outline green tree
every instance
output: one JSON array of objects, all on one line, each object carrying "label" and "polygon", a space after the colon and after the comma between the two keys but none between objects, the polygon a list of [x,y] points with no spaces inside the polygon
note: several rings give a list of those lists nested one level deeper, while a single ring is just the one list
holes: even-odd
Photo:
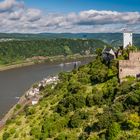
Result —
[{"label": "green tree", "polygon": [[91,76],[91,81],[93,84],[100,83],[101,83],[107,80],[108,78],[108,68],[105,64],[104,65],[100,59],[96,59],[91,65],[91,69],[90,69],[89,73]]},{"label": "green tree", "polygon": [[113,122],[111,126],[109,127],[108,132],[108,138],[106,139],[111,140],[116,140],[118,135],[119,134],[121,130],[120,126],[117,122]]},{"label": "green tree", "polygon": [[3,140],[7,140],[10,136],[11,135],[7,132],[4,132],[3,136]]},{"label": "green tree", "polygon": [[58,137],[53,140],[66,140],[67,138],[66,134],[65,133],[61,133],[57,136]]},{"label": "green tree", "polygon": [[77,113],[75,114],[71,117],[71,118],[69,122],[69,127],[73,128],[77,128],[81,126],[81,122],[82,122],[80,115]]},{"label": "green tree", "polygon": [[37,139],[40,139],[41,135],[41,131],[40,127],[33,127],[32,129],[31,127],[30,135]]}]

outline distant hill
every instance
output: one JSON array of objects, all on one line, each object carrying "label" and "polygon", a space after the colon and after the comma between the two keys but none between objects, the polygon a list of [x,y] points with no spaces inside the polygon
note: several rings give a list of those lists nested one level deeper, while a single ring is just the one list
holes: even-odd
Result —
[{"label": "distant hill", "polygon": [[[122,37],[123,39],[122,33],[48,33],[32,34],[27,34],[13,33],[9,34],[5,33],[0,33],[0,39],[2,38],[6,38],[23,39],[29,40],[32,39],[46,39],[63,38],[79,39],[83,38],[90,39],[98,39],[110,44],[116,47],[120,46],[121,44],[122,46]],[[134,34],[134,45],[139,46],[140,46],[140,34]]]},{"label": "distant hill", "polygon": [[97,47],[98,48],[104,48],[104,46],[109,46],[108,44],[96,39],[68,39],[58,38],[56,39],[48,39],[22,40],[12,40],[4,42],[0,42],[0,64],[11,64],[11,63],[20,61],[25,60],[28,58],[36,57],[37,56],[41,56],[45,57],[62,55],[65,56],[77,54],[83,55],[94,54]]}]

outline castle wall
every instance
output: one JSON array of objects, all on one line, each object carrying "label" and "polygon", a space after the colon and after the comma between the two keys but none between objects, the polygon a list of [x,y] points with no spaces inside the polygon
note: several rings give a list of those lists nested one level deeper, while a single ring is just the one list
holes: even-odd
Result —
[{"label": "castle wall", "polygon": [[140,52],[130,52],[129,55],[129,60],[134,61],[140,61]]},{"label": "castle wall", "polygon": [[132,76],[136,77],[138,73],[139,75],[140,73],[140,52],[135,52],[137,53],[132,52],[134,53],[130,53],[129,56],[129,60],[120,60],[119,63],[119,76],[120,80],[127,76]]}]

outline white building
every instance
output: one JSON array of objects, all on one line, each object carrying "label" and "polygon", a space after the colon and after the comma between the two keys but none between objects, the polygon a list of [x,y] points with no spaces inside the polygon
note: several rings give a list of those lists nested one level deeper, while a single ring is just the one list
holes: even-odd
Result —
[{"label": "white building", "polygon": [[38,94],[39,94],[39,88],[31,88],[26,94],[26,96],[34,96]]},{"label": "white building", "polygon": [[38,98],[34,98],[33,100],[32,98],[32,105],[34,105],[38,104],[39,100]]},{"label": "white building", "polygon": [[133,36],[132,32],[127,32],[126,30],[123,34],[123,48],[125,48],[129,46],[132,46],[133,42]]}]

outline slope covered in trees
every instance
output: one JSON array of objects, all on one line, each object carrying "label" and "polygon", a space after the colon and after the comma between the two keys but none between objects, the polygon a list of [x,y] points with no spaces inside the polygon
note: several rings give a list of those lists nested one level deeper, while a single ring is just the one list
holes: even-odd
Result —
[{"label": "slope covered in trees", "polygon": [[[13,33],[9,34],[11,33],[0,33],[0,39],[19,39],[30,40],[47,39],[58,39],[62,38],[73,39],[80,39],[84,38],[89,39],[97,39],[102,40],[107,43],[113,46],[114,47],[118,47],[124,45],[122,44],[123,40],[123,34],[121,33],[48,33],[32,34],[27,34]],[[135,34],[134,32],[133,37],[133,45],[138,46],[140,46],[140,34]]]},{"label": "slope covered in trees", "polygon": [[7,140],[45,140],[49,139],[62,140],[136,140],[140,139],[140,105],[139,107],[140,99],[140,81],[129,77],[127,81],[120,83],[117,76],[118,72],[117,64],[117,60],[112,61],[110,64],[106,64],[99,55],[95,61],[81,67],[70,72],[60,73],[59,78],[60,80],[56,86],[52,85],[48,86],[41,91],[44,96],[37,105],[25,107],[23,112],[22,112],[16,117],[11,120],[9,120],[4,128],[0,133],[0,139]]},{"label": "slope covered in trees", "polygon": [[0,64],[7,64],[21,60],[25,60],[26,58],[30,58],[36,56],[46,56],[69,55],[75,54],[79,53],[79,54],[83,55],[88,51],[92,54],[93,54],[96,48],[102,48],[107,44],[101,41],[97,40],[89,39],[90,40],[74,39],[52,39],[50,40],[22,40],[24,41],[18,40],[8,41],[4,42],[0,42]]}]

